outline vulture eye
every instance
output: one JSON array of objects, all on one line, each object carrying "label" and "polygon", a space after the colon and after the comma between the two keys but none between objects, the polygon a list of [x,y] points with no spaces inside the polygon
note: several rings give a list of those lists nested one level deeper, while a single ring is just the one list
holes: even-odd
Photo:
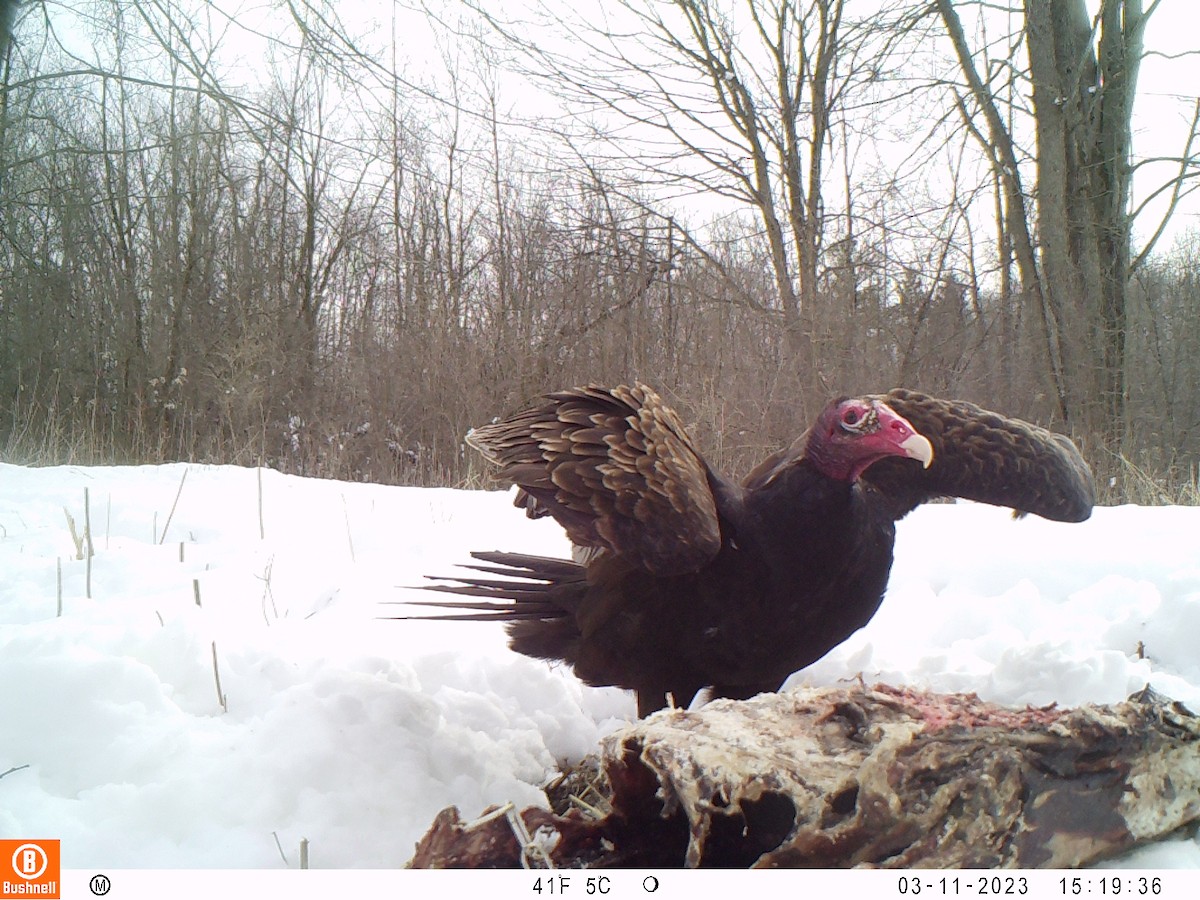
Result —
[{"label": "vulture eye", "polygon": [[862,413],[857,409],[852,407],[847,409],[842,413],[841,420],[841,424],[844,429],[851,431],[857,431],[861,426]]}]

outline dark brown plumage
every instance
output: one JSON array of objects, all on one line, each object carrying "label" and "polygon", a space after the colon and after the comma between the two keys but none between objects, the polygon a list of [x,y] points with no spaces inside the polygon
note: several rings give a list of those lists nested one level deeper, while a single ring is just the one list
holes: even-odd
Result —
[{"label": "dark brown plumage", "polygon": [[893,558],[894,522],[921,503],[939,496],[963,497],[1063,521],[1083,521],[1092,512],[1093,490],[1090,470],[1069,438],[956,401],[943,401],[900,388],[883,395],[832,401],[799,441],[766,459],[738,485],[714,473],[699,455],[677,415],[641,384],[611,389],[593,386],[550,394],[541,405],[471,432],[467,440],[498,468],[498,476],[521,487],[516,502],[531,516],[552,515],[578,548],[577,562],[501,552],[472,554],[484,564],[466,567],[501,579],[468,576],[430,588],[481,599],[424,604],[457,610],[440,618],[506,621],[512,649],[535,658],[566,661],[587,684],[619,686],[637,691],[639,716],[664,706],[669,693],[681,705],[706,686],[717,696],[740,698],[778,688],[787,676],[820,658],[869,620],[881,602]]}]

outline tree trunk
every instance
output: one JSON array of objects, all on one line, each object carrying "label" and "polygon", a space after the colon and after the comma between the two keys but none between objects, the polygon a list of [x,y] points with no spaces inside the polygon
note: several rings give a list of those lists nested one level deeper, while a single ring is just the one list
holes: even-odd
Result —
[{"label": "tree trunk", "polygon": [[1064,316],[1057,294],[1048,288],[1049,276],[1041,269],[1045,262],[1044,252],[1039,266],[1032,230],[1033,214],[1022,184],[1014,140],[1001,115],[994,95],[978,74],[959,18],[951,0],[937,0],[937,7],[953,44],[972,97],[982,112],[987,126],[987,137],[977,133],[991,158],[991,164],[1003,187],[1006,228],[1017,265],[1023,293],[1039,315],[1049,371],[1059,412],[1066,424],[1071,422],[1075,404],[1068,375],[1072,369],[1064,336]]},{"label": "tree trunk", "polygon": [[1124,436],[1126,414],[1125,345],[1129,255],[1130,118],[1142,43],[1143,17],[1140,0],[1104,0],[1094,26],[1101,32],[1097,43],[1084,0],[1026,0],[1027,37],[1038,143],[1038,220],[1042,259],[1052,308],[1062,310],[1072,323],[1068,340],[1083,351],[1076,356],[1086,365],[1071,367],[1077,393],[1089,399],[1084,411],[1086,424],[1117,448]]}]

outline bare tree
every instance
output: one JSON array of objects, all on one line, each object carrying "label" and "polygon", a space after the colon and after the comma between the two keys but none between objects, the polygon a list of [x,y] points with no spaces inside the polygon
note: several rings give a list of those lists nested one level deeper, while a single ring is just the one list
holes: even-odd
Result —
[{"label": "bare tree", "polygon": [[[553,30],[573,36],[569,51],[536,44],[512,26],[480,10],[524,55],[529,68],[580,111],[606,115],[594,147],[615,167],[662,199],[677,195],[719,198],[755,212],[773,271],[775,300],[762,309],[779,315],[797,369],[816,373],[812,340],[821,303],[819,274],[827,229],[827,156],[832,132],[856,79],[868,78],[869,60],[845,54],[846,28],[843,0],[757,0],[735,8],[691,0],[660,3],[623,0],[603,20],[571,19],[543,10]],[[742,300],[752,306],[762,302],[745,295]]]},{"label": "bare tree", "polygon": [[[1144,9],[1141,0],[1103,0],[1093,18],[1082,0],[1025,0],[1023,30],[1027,65],[1019,72],[1032,86],[1033,109],[1014,125],[1014,108],[1008,105],[984,50],[971,47],[955,2],[937,0],[937,9],[954,48],[966,86],[959,99],[967,124],[984,148],[1003,191],[1003,221],[1019,270],[1022,290],[1039,316],[1049,373],[1062,419],[1095,432],[1116,448],[1128,437],[1128,292],[1135,263],[1130,247],[1134,210],[1129,209],[1133,167],[1131,121],[1146,22],[1159,0]],[[1026,120],[1037,140],[1033,190],[1024,186],[1020,128]],[[1178,198],[1195,159],[1192,149],[1195,120],[1176,175],[1162,188]],[[1010,72],[1019,61],[1008,60],[1002,70]]]}]

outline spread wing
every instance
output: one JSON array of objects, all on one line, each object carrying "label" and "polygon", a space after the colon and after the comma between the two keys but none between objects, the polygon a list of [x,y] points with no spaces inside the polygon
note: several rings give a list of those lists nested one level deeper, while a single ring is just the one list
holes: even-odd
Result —
[{"label": "spread wing", "polygon": [[933,464],[925,470],[916,461],[893,458],[881,460],[869,468],[861,477],[889,500],[897,519],[921,503],[939,496],[953,496],[1012,508],[1019,513],[1031,512],[1052,520],[1078,522],[1089,518],[1094,501],[1094,487],[1090,468],[1069,438],[1023,421],[1007,418],[966,402],[941,400],[899,387],[880,398],[934,445]]},{"label": "spread wing", "polygon": [[531,516],[552,515],[576,545],[592,551],[607,550],[658,576],[694,571],[712,559],[721,547],[720,523],[709,479],[709,469],[694,447],[677,415],[649,388],[638,384],[609,389],[593,385],[547,395],[546,402],[509,418],[471,431],[466,440],[498,468],[498,477],[516,484],[523,490],[516,500]]}]

